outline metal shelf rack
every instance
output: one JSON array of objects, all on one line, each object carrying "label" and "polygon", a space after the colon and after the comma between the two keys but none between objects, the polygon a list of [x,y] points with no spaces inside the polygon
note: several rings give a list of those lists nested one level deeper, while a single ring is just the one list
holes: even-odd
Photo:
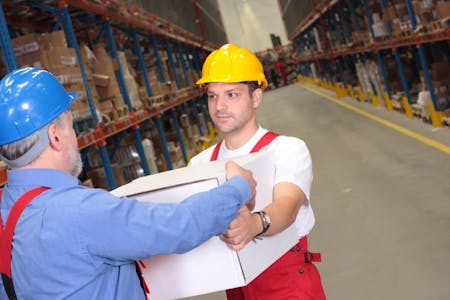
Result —
[{"label": "metal shelf rack", "polygon": [[[106,139],[128,131],[132,131],[145,175],[150,173],[142,144],[140,126],[151,118],[157,127],[168,169],[173,169],[162,124],[162,117],[166,116],[172,118],[177,138],[183,154],[183,159],[187,163],[187,155],[178,124],[177,113],[181,111],[187,113],[190,104],[195,124],[199,127],[201,135],[209,133],[209,128],[206,126],[208,132],[202,132],[201,121],[208,123],[202,89],[191,87],[187,93],[170,94],[163,105],[151,110],[137,110],[131,104],[117,53],[118,49],[132,48],[143,75],[148,98],[153,95],[146,70],[142,49],[152,49],[161,78],[165,81],[167,77],[162,66],[162,60],[158,53],[159,47],[167,50],[170,67],[178,89],[182,89],[181,77],[187,85],[191,84],[187,74],[188,69],[200,74],[200,68],[204,53],[216,48],[215,45],[179,27],[137,7],[125,4],[113,5],[115,1],[96,1],[80,0],[74,1],[49,0],[45,1],[4,1],[0,7],[0,19],[1,45],[9,71],[18,68],[9,33],[14,32],[14,28],[29,28],[45,32],[58,30],[61,26],[64,30],[69,47],[76,49],[78,61],[82,61],[78,42],[83,41],[92,44],[93,40],[99,41],[106,38],[110,54],[117,66],[115,70],[121,93],[128,111],[124,117],[105,124],[98,120],[94,103],[83,64],[79,63],[91,113],[96,125],[90,132],[81,134],[78,138],[79,148],[83,151],[90,151],[91,146],[96,145],[100,152],[109,187],[113,189],[116,185],[110,161],[116,149],[109,154],[106,145]],[[198,109],[203,110],[203,121],[198,114]],[[176,65],[181,67],[181,74],[177,73]],[[0,186],[5,183],[0,181]]]},{"label": "metal shelf rack", "polygon": [[[387,35],[381,37],[376,35],[373,29],[374,21],[373,8],[378,6],[384,13],[394,5],[387,0],[374,1],[364,0],[360,1],[350,0],[323,0],[317,5],[314,0],[310,0],[313,9],[292,31],[289,36],[301,57],[297,60],[303,79],[308,80],[311,76],[309,68],[313,63],[321,74],[322,79],[318,84],[330,88],[335,89],[338,96],[349,95],[361,101],[368,101],[375,105],[383,103],[389,111],[393,111],[393,92],[386,67],[386,59],[395,61],[398,74],[400,78],[403,96],[401,101],[404,112],[408,118],[424,116],[415,112],[413,94],[405,67],[405,56],[414,63],[417,72],[422,73],[424,85],[429,92],[431,100],[429,107],[429,116],[426,120],[435,127],[439,127],[445,124],[444,111],[448,111],[450,104],[440,103],[434,86],[430,69],[431,63],[437,62],[428,55],[432,51],[444,52],[443,57],[449,58],[448,53],[450,37],[450,28],[447,17],[433,22],[434,30],[426,30],[432,26],[425,23],[418,25],[415,10],[418,1],[413,2],[409,0],[393,2],[404,6],[406,17],[411,29],[394,32],[392,21],[386,21]],[[377,62],[381,76],[384,89],[380,95],[374,90],[369,97],[365,96],[352,78],[356,74],[357,63],[366,63],[369,59]],[[316,49],[312,46],[312,51],[304,51],[304,45],[314,45],[314,31],[319,33],[316,37],[322,45],[322,49]]]}]

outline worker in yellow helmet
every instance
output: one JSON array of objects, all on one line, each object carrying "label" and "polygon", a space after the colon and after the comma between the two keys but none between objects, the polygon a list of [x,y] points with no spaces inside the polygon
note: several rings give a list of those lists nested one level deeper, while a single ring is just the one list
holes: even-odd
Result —
[{"label": "worker in yellow helmet", "polygon": [[77,178],[82,168],[70,107],[78,93],[67,92],[54,75],[44,70],[32,68],[23,68],[6,75],[0,82],[0,157],[8,166],[8,183],[0,193],[1,212],[0,217],[0,235],[0,299],[134,299],[147,299],[149,291],[140,273],[141,264],[136,264],[136,260],[160,254],[179,253],[187,252],[212,237],[224,232],[229,224],[237,215],[238,209],[246,203],[252,207],[256,184],[250,171],[246,170],[231,162],[226,165],[228,181],[220,187],[192,195],[180,203],[166,203],[162,204],[119,198],[101,189],[82,187]]},{"label": "worker in yellow helmet", "polygon": [[201,79],[196,83],[206,86],[209,113],[214,123],[220,130],[224,139],[191,159],[190,165],[197,165],[218,159],[222,160],[256,151],[273,151],[276,161],[276,170],[272,202],[260,211],[252,211],[247,207],[241,208],[237,217],[220,238],[233,249],[240,250],[255,237],[262,238],[279,233],[294,223],[297,230],[299,240],[297,244],[254,280],[246,286],[227,291],[227,299],[232,300],[253,300],[260,299],[269,300],[292,299],[326,299],[319,273],[313,262],[320,261],[320,255],[308,251],[307,235],[314,226],[315,220],[310,198],[310,190],[313,176],[311,156],[305,143],[297,137],[279,135],[260,126],[256,118],[256,111],[262,101],[263,90],[268,86],[261,63],[255,55],[247,49],[231,44],[227,44],[212,52],[204,62]]}]

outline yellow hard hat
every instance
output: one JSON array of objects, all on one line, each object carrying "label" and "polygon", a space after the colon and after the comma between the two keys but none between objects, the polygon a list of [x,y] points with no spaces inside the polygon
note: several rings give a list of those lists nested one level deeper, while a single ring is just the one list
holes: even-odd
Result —
[{"label": "yellow hard hat", "polygon": [[195,83],[200,84],[215,82],[228,82],[233,83],[238,82],[257,81],[260,86],[264,89],[269,85],[265,77],[263,67],[260,61],[252,52],[245,48],[241,48],[232,44],[226,44],[209,54],[204,63],[202,71],[202,77]]}]

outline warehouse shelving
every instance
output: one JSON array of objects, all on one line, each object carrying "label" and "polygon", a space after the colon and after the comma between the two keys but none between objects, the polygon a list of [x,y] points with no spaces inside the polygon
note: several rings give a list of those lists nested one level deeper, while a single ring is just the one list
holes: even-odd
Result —
[{"label": "warehouse shelving", "polygon": [[[446,100],[436,94],[440,92],[434,85],[430,66],[440,61],[430,58],[430,53],[441,52],[449,59],[445,49],[449,49],[450,31],[447,15],[443,15],[440,19],[417,24],[417,20],[425,20],[428,7],[421,8],[421,1],[380,1],[367,0],[323,1],[316,5],[315,1],[311,0],[312,9],[308,16],[299,22],[289,35],[301,57],[297,60],[302,72],[301,78],[335,90],[339,97],[349,95],[362,101],[368,101],[375,105],[384,104],[389,111],[398,108],[392,98],[397,99],[400,93],[400,106],[408,118],[419,116],[437,128],[448,123],[450,100],[448,96]],[[364,94],[361,87],[356,84],[355,76],[359,64],[366,64],[371,61],[376,61],[380,74],[382,89],[370,79],[371,92],[370,96]],[[412,82],[404,68],[412,66],[404,63],[406,59],[416,67],[415,73],[423,73],[422,85],[427,89],[431,100],[425,110],[429,111],[428,116],[415,106],[418,82]],[[392,88],[393,83],[388,77],[393,75],[386,70],[386,63],[390,64],[393,60],[396,65],[396,71],[401,83],[401,91]],[[404,14],[395,16],[404,18],[401,25],[409,24],[408,28],[394,30],[393,17],[388,14],[394,10],[402,9]],[[318,69],[322,79],[318,81],[311,81],[311,63]],[[387,34],[382,35],[374,31],[375,25],[385,25]],[[379,18],[382,11],[383,21],[372,19],[375,17]],[[448,5],[443,3],[437,4],[433,5]],[[416,9],[420,14],[415,14]]]},{"label": "warehouse shelving", "polygon": [[[5,1],[0,8],[1,45],[9,71],[18,67],[9,35],[8,25],[25,26],[43,31],[54,31],[63,26],[69,47],[75,48],[95,128],[79,135],[78,142],[84,158],[94,145],[100,151],[109,187],[113,189],[116,185],[110,161],[117,149],[113,149],[109,154],[106,145],[106,139],[116,137],[116,147],[126,131],[132,131],[145,175],[150,173],[141,140],[141,126],[149,120],[153,121],[158,130],[166,163],[169,169],[173,168],[167,146],[162,118],[170,117],[175,128],[176,135],[183,154],[183,158],[186,163],[188,158],[178,123],[178,114],[182,112],[193,116],[193,123],[197,125],[201,135],[212,133],[208,125],[208,116],[205,110],[205,103],[202,90],[195,87],[185,88],[182,83],[189,86],[194,83],[189,81],[188,71],[190,70],[200,74],[203,53],[217,47],[213,44],[184,30],[179,27],[137,7],[114,1],[47,1]],[[82,41],[91,44],[100,41],[106,37],[109,52],[117,66],[115,72],[123,99],[128,111],[122,118],[105,123],[98,119],[95,104],[93,100],[78,43]],[[119,47],[123,50],[129,48],[133,50],[143,76],[148,97],[152,97],[153,93],[147,75],[142,48],[153,54],[162,81],[168,81],[162,65],[162,60],[158,52],[161,48],[166,50],[171,72],[174,78],[178,93],[172,93],[164,99],[164,103],[156,108],[148,109],[135,109],[130,100],[117,51]],[[200,119],[198,109],[202,111],[204,120]],[[6,16],[3,11],[3,7],[7,7]],[[176,66],[181,66],[179,71]]]}]

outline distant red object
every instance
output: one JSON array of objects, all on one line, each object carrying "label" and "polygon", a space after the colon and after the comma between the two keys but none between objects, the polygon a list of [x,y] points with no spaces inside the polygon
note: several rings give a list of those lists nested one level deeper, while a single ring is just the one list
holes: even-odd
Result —
[{"label": "distant red object", "polygon": [[279,71],[282,79],[284,83],[284,85],[288,85],[288,82],[287,73],[285,69],[284,65],[281,61],[277,61],[275,64],[276,67]]}]

